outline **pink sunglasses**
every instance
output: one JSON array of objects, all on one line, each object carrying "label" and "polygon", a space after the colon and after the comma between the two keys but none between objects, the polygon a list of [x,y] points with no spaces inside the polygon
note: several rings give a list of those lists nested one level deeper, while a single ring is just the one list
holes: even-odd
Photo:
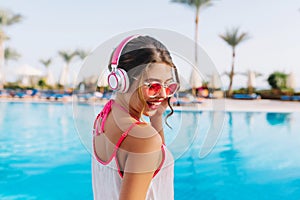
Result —
[{"label": "pink sunglasses", "polygon": [[175,94],[179,87],[179,84],[176,82],[172,82],[167,84],[163,84],[159,82],[155,81],[151,81],[153,82],[144,82],[145,86],[147,86],[147,90],[146,91],[148,96],[151,98],[157,97],[161,92],[164,87],[165,90],[166,96],[169,97],[173,96]]}]

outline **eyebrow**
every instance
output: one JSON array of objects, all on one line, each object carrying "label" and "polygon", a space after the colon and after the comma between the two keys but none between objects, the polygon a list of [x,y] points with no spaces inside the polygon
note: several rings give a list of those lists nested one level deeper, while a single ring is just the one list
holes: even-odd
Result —
[{"label": "eyebrow", "polygon": [[[163,80],[154,78],[150,78],[145,80],[146,81],[153,81],[162,82],[162,81]],[[172,77],[170,78],[163,82],[168,82],[169,81],[174,79]]]}]

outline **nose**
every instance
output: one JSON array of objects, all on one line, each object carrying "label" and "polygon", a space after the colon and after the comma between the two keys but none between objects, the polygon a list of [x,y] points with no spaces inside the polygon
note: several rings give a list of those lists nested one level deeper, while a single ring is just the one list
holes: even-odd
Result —
[{"label": "nose", "polygon": [[164,87],[163,86],[158,96],[161,98],[166,98],[167,96],[166,92],[166,88]]}]

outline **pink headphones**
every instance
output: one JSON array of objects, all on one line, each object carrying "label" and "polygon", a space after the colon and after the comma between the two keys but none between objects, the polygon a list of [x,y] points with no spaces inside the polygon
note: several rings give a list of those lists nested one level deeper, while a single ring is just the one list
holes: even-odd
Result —
[{"label": "pink headphones", "polygon": [[115,50],[113,54],[112,59],[110,64],[112,69],[109,75],[108,76],[108,84],[110,88],[114,91],[116,91],[122,93],[126,93],[128,90],[130,85],[129,80],[129,78],[125,70],[120,68],[118,68],[119,59],[121,55],[123,48],[125,47],[127,43],[136,38],[140,36],[141,35],[134,35],[126,38],[121,42]]}]

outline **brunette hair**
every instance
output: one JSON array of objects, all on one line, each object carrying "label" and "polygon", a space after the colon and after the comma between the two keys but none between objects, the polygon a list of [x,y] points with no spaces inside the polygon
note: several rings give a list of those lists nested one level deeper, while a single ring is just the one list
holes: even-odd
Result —
[{"label": "brunette hair", "polygon": [[[170,66],[174,68],[175,76],[177,82],[179,83],[179,78],[178,74],[177,69],[173,62],[169,52],[165,46],[159,41],[149,36],[138,36],[126,44],[123,49],[121,53],[117,67],[123,69],[127,72],[129,79],[130,85],[134,82],[136,77],[139,77],[145,71],[146,67],[153,63],[163,63]],[[170,127],[167,122],[167,118],[171,116],[174,111],[172,107],[170,102],[170,98],[168,98],[168,105],[172,111],[166,116],[165,120],[166,124]],[[108,67],[111,72],[112,68],[110,63]],[[144,101],[141,96],[139,91],[139,96],[142,101]]]}]

